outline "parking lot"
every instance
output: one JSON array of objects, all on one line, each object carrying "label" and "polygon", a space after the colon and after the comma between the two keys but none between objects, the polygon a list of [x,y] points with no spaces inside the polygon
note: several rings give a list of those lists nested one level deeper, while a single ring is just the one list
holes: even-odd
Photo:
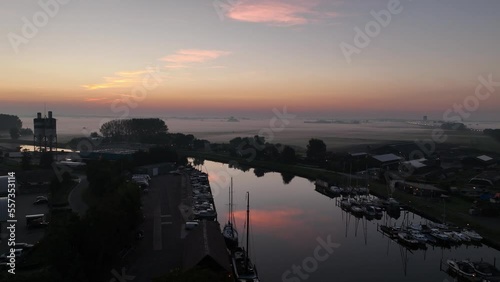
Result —
[{"label": "parking lot", "polygon": [[[38,229],[26,229],[26,221],[25,219],[26,215],[37,214],[43,214],[47,215],[48,211],[48,207],[47,204],[32,205],[37,196],[47,196],[43,194],[20,194],[16,196],[16,218],[17,220],[15,233],[16,235],[16,242],[19,243],[23,242],[24,243],[34,244],[40,240],[43,236],[45,231],[46,230],[42,228]],[[9,234],[6,229],[8,225],[5,221],[1,225],[1,231],[0,235],[1,239],[0,248],[0,255],[8,251],[7,238]]]},{"label": "parking lot", "polygon": [[144,230],[144,237],[138,244],[136,248],[131,255],[135,261],[131,262],[130,270],[127,270],[127,274],[135,276],[134,282],[150,281],[154,277],[165,274],[168,270],[181,267],[182,261],[182,238],[184,231],[184,219],[180,211],[179,206],[181,202],[181,193],[187,182],[187,176],[173,175],[169,174],[155,177],[151,180],[148,194],[143,197],[143,212],[145,216],[145,220],[141,228]]}]

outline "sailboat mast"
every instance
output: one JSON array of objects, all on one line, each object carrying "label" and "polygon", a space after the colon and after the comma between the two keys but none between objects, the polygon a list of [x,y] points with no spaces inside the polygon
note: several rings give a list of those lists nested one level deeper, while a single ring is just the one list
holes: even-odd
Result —
[{"label": "sailboat mast", "polygon": [[249,227],[250,229],[249,222],[249,192],[247,192],[247,220],[246,224],[247,226],[246,243],[245,262],[245,270],[248,271],[249,250]]},{"label": "sailboat mast", "polygon": [[233,223],[234,225],[234,221],[233,206],[233,192],[234,194],[233,185],[233,178],[231,178],[231,182],[230,195],[230,220],[232,228],[232,229],[234,228]]}]

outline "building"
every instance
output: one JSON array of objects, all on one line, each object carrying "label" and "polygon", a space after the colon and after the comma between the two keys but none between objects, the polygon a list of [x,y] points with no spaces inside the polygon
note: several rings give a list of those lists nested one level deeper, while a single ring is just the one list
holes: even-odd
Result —
[{"label": "building", "polygon": [[195,267],[206,268],[217,273],[231,273],[231,268],[227,248],[218,223],[217,221],[201,221],[199,225],[192,230],[184,239],[183,266],[183,270],[189,270],[195,268]]},{"label": "building", "polygon": [[370,162],[372,167],[374,167],[389,170],[397,170],[399,167],[400,162],[404,159],[403,158],[393,154],[384,154],[382,155],[375,155],[371,156]]},{"label": "building", "polygon": [[462,159],[462,163],[465,167],[469,167],[478,168],[482,169],[495,167],[497,163],[497,161],[491,157],[486,155],[482,155],[478,156],[473,156],[465,157]]},{"label": "building", "polygon": [[39,151],[51,151],[57,149],[57,124],[56,119],[52,117],[52,111],[48,111],[48,116],[42,118],[41,112],[37,113],[37,118],[34,119],[34,144],[35,148]]},{"label": "building", "polygon": [[423,116],[423,121],[427,121],[428,120],[428,116],[424,115],[426,116]]}]

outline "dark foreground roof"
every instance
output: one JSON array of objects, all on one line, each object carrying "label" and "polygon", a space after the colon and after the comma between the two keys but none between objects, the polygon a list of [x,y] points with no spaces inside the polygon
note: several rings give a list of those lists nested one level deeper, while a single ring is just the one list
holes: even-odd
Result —
[{"label": "dark foreground roof", "polygon": [[200,224],[189,233],[184,240],[183,265],[183,270],[188,270],[197,266],[206,267],[218,272],[223,271],[230,272],[231,270],[228,252],[220,228],[219,223],[215,221],[201,221]]}]

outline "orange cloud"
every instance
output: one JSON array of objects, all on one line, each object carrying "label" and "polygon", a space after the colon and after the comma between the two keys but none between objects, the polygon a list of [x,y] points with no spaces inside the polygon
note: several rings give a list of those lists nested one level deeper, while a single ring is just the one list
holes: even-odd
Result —
[{"label": "orange cloud", "polygon": [[143,70],[141,71],[123,71],[115,73],[115,75],[110,77],[104,77],[105,82],[97,84],[81,85],[85,88],[89,90],[94,90],[114,88],[122,88],[131,87],[139,83],[143,76],[149,72],[148,70]]},{"label": "orange cloud", "polygon": [[169,55],[160,60],[174,64],[166,67],[175,68],[179,68],[185,66],[182,64],[191,63],[201,63],[216,59],[219,57],[230,54],[230,52],[223,51],[217,50],[210,50],[189,49],[179,50],[175,54]]},{"label": "orange cloud", "polygon": [[[170,63],[162,68],[166,70],[184,69],[192,66],[192,64],[198,64],[217,59],[222,56],[230,54],[230,52],[217,50],[186,49],[180,50],[173,54],[164,57],[158,60],[164,61]],[[95,84],[82,85],[82,87],[88,90],[95,90],[117,88],[131,88],[141,83],[145,76],[154,73],[158,75],[159,69],[147,69],[136,71],[126,71],[116,72],[114,76],[104,77],[104,82]],[[217,66],[207,67],[209,68],[225,68],[221,66]],[[160,75],[164,77],[165,73]]]},{"label": "orange cloud", "polygon": [[316,21],[310,17],[313,15],[321,18],[330,17],[337,17],[339,14],[332,12],[322,13],[315,10],[320,2],[312,0],[307,1],[301,0],[290,1],[278,0],[261,0],[255,1],[245,0],[241,0],[226,9],[226,16],[234,20],[247,22],[260,23],[266,23],[274,25],[289,26],[306,24]]}]

